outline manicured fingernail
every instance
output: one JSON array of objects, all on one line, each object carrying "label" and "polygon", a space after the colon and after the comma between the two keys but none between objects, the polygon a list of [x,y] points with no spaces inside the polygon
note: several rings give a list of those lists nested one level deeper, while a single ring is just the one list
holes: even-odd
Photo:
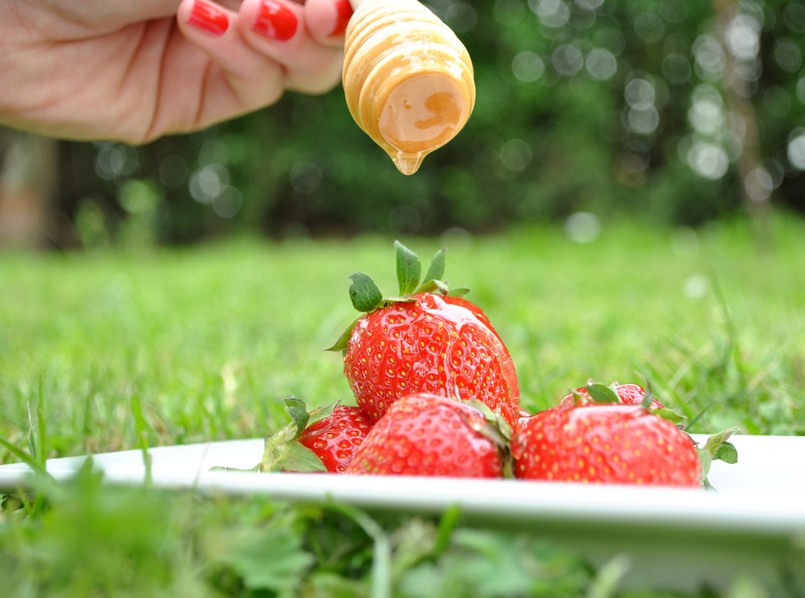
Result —
[{"label": "manicured fingernail", "polygon": [[210,33],[218,36],[222,35],[227,31],[229,24],[227,14],[222,10],[210,4],[197,0],[193,5],[190,15],[187,22],[191,25]]},{"label": "manicured fingernail", "polygon": [[336,22],[332,32],[328,35],[332,37],[338,36],[344,33],[348,24],[349,20],[353,13],[353,10],[348,0],[339,0],[335,2],[336,14]]},{"label": "manicured fingernail", "polygon": [[257,17],[252,29],[256,33],[273,40],[280,41],[287,41],[296,33],[298,22],[296,15],[289,9],[280,3],[273,0],[263,0],[260,5]]}]

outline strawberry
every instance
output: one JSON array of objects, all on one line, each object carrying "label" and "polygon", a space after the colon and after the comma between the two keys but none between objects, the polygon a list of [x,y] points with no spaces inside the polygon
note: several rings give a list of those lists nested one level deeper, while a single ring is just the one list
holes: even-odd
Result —
[{"label": "strawberry", "polygon": [[[647,394],[644,388],[637,384],[620,384],[615,382],[608,386],[596,383],[590,383],[567,394],[557,406],[562,407],[570,407],[583,403],[617,403],[639,405],[647,400]],[[662,409],[664,405],[652,396],[649,409]]]},{"label": "strawberry", "polygon": [[371,423],[359,407],[333,404],[308,411],[302,401],[294,397],[288,397],[285,401],[292,422],[266,439],[263,458],[258,467],[259,471],[321,472],[342,473],[346,468],[354,454],[371,429]]},{"label": "strawberry", "polygon": [[298,442],[309,449],[321,460],[328,472],[339,473],[345,471],[355,452],[368,434],[372,426],[366,415],[357,406],[339,405],[334,408],[331,414],[323,419],[308,426],[298,438]]},{"label": "strawberry", "polygon": [[357,450],[346,473],[495,478],[503,476],[503,465],[500,448],[505,443],[495,433],[495,429],[482,411],[467,403],[427,393],[420,393],[401,398],[391,405]]},{"label": "strawberry", "polygon": [[684,486],[696,487],[701,484],[702,466],[694,441],[671,422],[651,413],[641,405],[609,404],[581,404],[573,406],[549,409],[534,416],[514,434],[511,443],[511,451],[515,464],[515,474],[518,478],[572,482],[609,483]]},{"label": "strawberry", "polygon": [[366,314],[358,318],[331,349],[344,351],[344,371],[359,407],[374,421],[378,421],[392,404],[404,396],[422,391],[461,400],[477,399],[504,418],[512,428],[519,418],[519,387],[515,370],[508,350],[482,310],[472,303],[458,296],[448,294],[447,284],[441,280],[444,270],[444,251],[438,251],[420,285],[421,266],[417,256],[398,242],[396,242],[399,297],[385,298],[369,276],[361,272],[351,275],[350,294],[354,308]]}]

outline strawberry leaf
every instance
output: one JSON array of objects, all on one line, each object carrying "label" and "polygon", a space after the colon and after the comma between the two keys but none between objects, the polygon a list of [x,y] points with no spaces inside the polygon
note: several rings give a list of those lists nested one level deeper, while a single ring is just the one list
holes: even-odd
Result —
[{"label": "strawberry leaf", "polygon": [[669,421],[681,429],[685,428],[687,422],[687,418],[686,416],[666,407],[651,410],[651,413]]},{"label": "strawberry leaf", "polygon": [[[452,289],[449,292],[450,295],[454,297],[462,297],[470,292],[470,288],[460,287],[462,288]],[[445,282],[444,293],[448,295],[447,286]]]},{"label": "strawberry leaf", "polygon": [[446,295],[450,294],[455,295],[455,293],[451,293],[446,282],[436,279],[427,279],[416,289],[415,293],[430,293],[437,292]]},{"label": "strawberry leaf", "polygon": [[327,351],[346,351],[350,339],[352,334],[353,329],[358,321],[364,315],[361,315],[348,326],[341,334],[334,344],[330,347],[325,350]]},{"label": "strawberry leaf", "polygon": [[487,422],[494,422],[497,420],[497,416],[495,412],[485,403],[477,399],[471,398],[464,400],[459,400],[464,404],[469,406],[481,412],[484,416]]},{"label": "strawberry leaf", "polygon": [[310,415],[307,410],[305,403],[301,400],[293,396],[290,396],[285,399],[286,408],[296,429],[295,438],[301,435],[304,431],[310,419]]},{"label": "strawberry leaf", "polygon": [[620,399],[616,392],[612,387],[599,383],[587,383],[586,388],[590,397],[594,402],[607,404],[614,403],[621,403]]},{"label": "strawberry leaf", "polygon": [[297,439],[304,432],[306,428],[328,417],[340,403],[337,402],[318,407],[308,411],[304,401],[294,396],[288,396],[285,400],[285,404],[292,421],[291,425],[296,431],[291,435],[291,439]]},{"label": "strawberry leaf", "polygon": [[445,257],[446,249],[441,249],[433,256],[425,277],[425,281],[436,280],[440,280],[443,278],[445,269]]},{"label": "strawberry leaf", "polygon": [[738,453],[736,448],[731,442],[724,442],[716,451],[714,458],[714,460],[720,460],[728,464],[736,464],[738,460]]},{"label": "strawberry leaf", "polygon": [[353,274],[349,277],[352,282],[349,288],[349,293],[352,304],[357,311],[368,313],[379,307],[383,304],[383,297],[382,293],[371,277],[367,274],[362,272],[358,272]]},{"label": "strawberry leaf", "polygon": [[421,265],[418,256],[398,241],[395,241],[397,278],[399,287],[399,295],[404,296],[413,293],[417,288],[419,284],[421,275]]},{"label": "strawberry leaf", "polygon": [[417,301],[410,294],[403,296],[398,296],[384,297],[383,304],[402,303],[413,303]]},{"label": "strawberry leaf", "polygon": [[500,412],[493,411],[488,405],[476,399],[471,399],[467,400],[461,400],[461,402],[474,408],[483,414],[486,421],[481,425],[475,425],[462,415],[462,420],[470,427],[491,440],[500,447],[507,445],[512,435],[511,427]]},{"label": "strawberry leaf", "polygon": [[580,394],[576,389],[572,389],[570,393],[572,395],[574,404],[576,405],[580,405],[585,403],[585,397]]},{"label": "strawberry leaf", "polygon": [[504,478],[511,479],[515,477],[513,460],[510,449],[510,442],[512,435],[512,429],[501,413],[494,411],[486,404],[476,399],[461,400],[461,402],[475,408],[484,415],[485,421],[479,425],[476,421],[470,421],[464,414],[460,416],[466,425],[492,442],[497,448],[499,455]]},{"label": "strawberry leaf", "polygon": [[279,434],[266,439],[264,454],[258,467],[260,472],[280,472],[284,471],[293,472],[327,472],[326,467],[314,452],[297,441],[292,439],[288,440]]},{"label": "strawberry leaf", "polygon": [[327,472],[326,468],[318,456],[310,449],[298,442],[291,442],[285,446],[285,450],[282,456],[282,470],[293,472],[317,472],[315,471]]},{"label": "strawberry leaf", "polygon": [[340,401],[336,401],[336,402],[315,408],[309,411],[309,420],[306,427],[309,427],[318,422],[326,418],[332,414],[336,407],[340,406]]},{"label": "strawberry leaf", "polygon": [[702,485],[706,488],[713,488],[707,477],[713,460],[721,460],[729,464],[737,463],[738,458],[737,449],[727,440],[740,429],[736,427],[731,427],[708,437],[703,447],[697,447],[696,449],[702,464]]},{"label": "strawberry leaf", "polygon": [[435,291],[439,288],[436,284],[442,282],[435,280],[431,279],[427,279],[416,289],[415,294],[422,293],[430,293]]}]

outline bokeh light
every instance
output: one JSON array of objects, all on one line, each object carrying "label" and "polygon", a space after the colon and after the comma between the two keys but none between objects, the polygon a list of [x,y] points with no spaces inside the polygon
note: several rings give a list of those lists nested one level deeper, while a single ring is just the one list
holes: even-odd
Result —
[{"label": "bokeh light", "polygon": [[531,162],[533,151],[531,147],[526,141],[519,139],[510,139],[503,144],[500,150],[500,160],[502,165],[509,170],[515,172],[519,172],[525,170]]},{"label": "bokeh light", "polygon": [[717,180],[723,178],[729,168],[729,162],[727,154],[723,147],[712,142],[706,141],[698,137],[694,139],[687,153],[687,161],[691,168],[698,174],[704,178],[712,180]]},{"label": "bokeh light", "polygon": [[727,47],[733,56],[740,60],[748,61],[753,59],[759,54],[760,48],[760,35],[761,25],[755,17],[744,13],[738,13],[731,19],[726,28],[725,39]]},{"label": "bokeh light", "polygon": [[574,43],[559,45],[553,52],[551,56],[551,62],[556,72],[566,77],[571,77],[577,74],[584,66],[584,57],[580,48]]},{"label": "bokeh light", "polygon": [[528,4],[531,9],[537,16],[542,25],[549,28],[560,28],[565,26],[568,22],[570,18],[570,7],[562,0],[529,0]]},{"label": "bokeh light", "polygon": [[214,163],[200,168],[190,177],[189,188],[191,196],[199,203],[204,204],[212,204],[213,200],[220,195],[229,183],[229,174],[226,168],[222,164]]},{"label": "bokeh light", "polygon": [[593,48],[587,55],[585,61],[585,67],[590,76],[598,80],[605,81],[613,78],[617,72],[617,61],[614,55],[608,50],[604,48]]},{"label": "bokeh light", "polygon": [[136,149],[125,144],[110,142],[97,143],[98,150],[95,162],[95,171],[97,176],[102,179],[107,180],[123,179],[132,175],[138,170],[139,164],[139,155]]},{"label": "bokeh light", "polygon": [[805,170],[805,129],[798,129],[793,132],[787,145],[786,155],[791,166],[799,170]]},{"label": "bokeh light", "polygon": [[576,212],[567,217],[564,228],[568,239],[576,243],[590,243],[596,240],[601,234],[601,224],[599,219],[595,214],[588,212]]},{"label": "bokeh light", "polygon": [[512,61],[512,71],[515,77],[520,81],[526,83],[532,83],[540,80],[543,76],[545,72],[545,65],[541,57],[536,53],[529,51],[523,51],[516,54]]}]

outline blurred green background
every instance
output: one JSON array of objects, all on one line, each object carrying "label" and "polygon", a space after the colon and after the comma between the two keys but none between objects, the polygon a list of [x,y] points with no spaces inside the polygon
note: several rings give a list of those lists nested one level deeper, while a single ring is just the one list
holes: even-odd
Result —
[{"label": "blurred green background", "polygon": [[[449,240],[451,278],[469,286],[509,345],[528,410],[544,409],[587,379],[648,382],[663,400],[690,418],[693,432],[710,432],[737,424],[748,434],[805,434],[805,289],[798,274],[805,266],[805,4],[803,0],[426,0],[466,43],[475,64],[478,93],[474,115],[458,137],[428,158],[415,176],[405,178],[350,118],[340,87],[320,98],[289,94],[270,108],[195,134],[167,137],[145,146],[54,141],[0,128],[0,247],[42,247],[66,252],[3,252],[0,261],[0,438],[39,459],[160,445],[263,436],[286,422],[282,400],[290,392],[318,405],[350,396],[339,356],[322,352],[352,318],[345,276],[357,266],[374,274],[391,265],[391,235],[413,241],[424,257]],[[372,532],[359,519],[310,508],[103,487],[88,477],[33,498],[0,496],[0,577],[18,596],[263,595],[276,587],[249,586],[250,570],[318,595],[369,595],[376,542],[393,543],[394,574],[401,580],[425,580],[442,595],[497,595],[506,591],[548,596],[670,596],[663,589],[615,593],[621,574],[607,564],[598,574],[577,558],[554,552],[541,538],[433,526],[416,518]],[[802,544],[767,588],[736,568],[728,597],[804,596]],[[774,236],[775,252],[758,251],[754,241]],[[18,456],[2,448],[0,464]],[[191,244],[193,249],[139,249]],[[716,589],[704,588],[694,596],[716,596]]]},{"label": "blurred green background", "polygon": [[770,205],[797,212],[805,211],[805,5],[799,0],[715,0],[706,3],[675,0],[496,0],[473,4],[460,0],[426,1],[465,41],[475,64],[478,101],[469,125],[450,144],[428,157],[418,174],[405,178],[351,120],[340,88],[318,98],[288,93],[278,105],[198,133],[165,138],[140,148],[114,143],[55,142],[1,131],[0,236],[6,243],[60,247],[190,243],[246,231],[278,238],[353,234],[366,231],[400,235],[430,235],[457,228],[476,233],[504,229],[509,223],[560,221],[580,212],[593,214],[592,223],[621,215],[651,224],[694,225],[745,212],[762,226]]}]

